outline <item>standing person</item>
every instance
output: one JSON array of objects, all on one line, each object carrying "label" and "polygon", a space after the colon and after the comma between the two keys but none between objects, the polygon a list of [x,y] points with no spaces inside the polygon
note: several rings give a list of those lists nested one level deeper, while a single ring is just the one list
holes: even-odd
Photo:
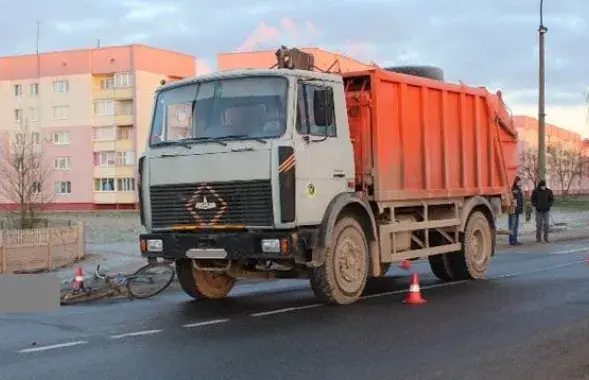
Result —
[{"label": "standing person", "polygon": [[515,210],[513,214],[509,214],[508,218],[509,230],[510,231],[509,242],[510,245],[519,245],[521,244],[518,239],[518,235],[520,220],[519,222],[520,216],[524,210],[524,200],[523,193],[521,187],[521,178],[518,176],[516,176],[513,183],[512,188],[512,192],[515,202]]},{"label": "standing person", "polygon": [[536,212],[536,241],[541,242],[543,236],[544,242],[548,243],[550,212],[554,202],[554,196],[552,190],[547,187],[545,180],[541,180],[533,191],[531,200]]}]

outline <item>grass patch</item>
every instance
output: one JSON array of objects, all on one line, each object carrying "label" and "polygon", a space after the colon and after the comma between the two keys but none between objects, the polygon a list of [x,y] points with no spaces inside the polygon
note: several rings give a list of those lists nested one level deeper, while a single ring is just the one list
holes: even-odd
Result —
[{"label": "grass patch", "polygon": [[554,208],[564,210],[571,210],[580,211],[589,210],[589,195],[570,195],[566,196],[555,196]]}]

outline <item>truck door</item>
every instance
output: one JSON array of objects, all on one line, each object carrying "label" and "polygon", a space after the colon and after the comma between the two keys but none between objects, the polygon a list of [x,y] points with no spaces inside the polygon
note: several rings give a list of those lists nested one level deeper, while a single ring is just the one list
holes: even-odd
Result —
[{"label": "truck door", "polygon": [[[296,131],[294,135],[296,154],[296,187],[297,191],[296,212],[298,224],[317,224],[321,222],[327,207],[333,198],[338,194],[348,190],[348,182],[353,180],[354,176],[353,150],[349,135],[343,91],[337,91],[332,83],[320,81],[302,81],[297,84],[297,104]],[[323,120],[319,121],[315,119],[315,111],[319,101],[322,108],[320,116]]]}]

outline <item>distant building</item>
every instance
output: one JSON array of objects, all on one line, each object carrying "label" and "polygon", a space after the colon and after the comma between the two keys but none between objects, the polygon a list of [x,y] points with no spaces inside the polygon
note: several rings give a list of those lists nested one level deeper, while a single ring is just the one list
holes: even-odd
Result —
[{"label": "distant building", "polygon": [[[36,135],[43,150],[44,159],[50,160],[54,170],[49,184],[55,193],[49,208],[69,210],[90,209],[135,208],[137,203],[136,163],[146,144],[153,104],[154,92],[162,79],[168,81],[196,75],[196,60],[193,56],[140,45],[123,46],[55,52],[30,55],[0,57],[0,131],[6,140],[14,138],[22,122],[27,122],[29,127]],[[11,206],[5,194],[0,194],[0,205]]]},{"label": "distant building", "polygon": [[[538,119],[526,116],[514,116],[513,120],[519,137],[519,149],[521,160],[520,164],[523,173],[527,167],[534,165],[537,160],[538,136]],[[560,149],[583,157],[584,162],[589,155],[589,140],[582,138],[580,134],[568,130],[549,123],[546,123],[546,145],[547,149]],[[550,154],[547,152],[547,181],[549,186],[557,193],[564,191],[558,172],[561,172],[568,185],[568,179],[576,169],[572,165],[559,169],[550,168]],[[570,194],[579,193],[585,193],[589,192],[589,175],[588,168],[584,166],[582,175],[575,175],[571,182],[568,191]],[[534,185],[531,178],[527,178],[524,182],[524,186],[530,191]]]}]

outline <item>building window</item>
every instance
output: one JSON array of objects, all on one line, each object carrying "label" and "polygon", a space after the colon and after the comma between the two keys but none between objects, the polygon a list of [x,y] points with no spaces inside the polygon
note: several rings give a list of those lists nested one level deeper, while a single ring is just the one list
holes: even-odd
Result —
[{"label": "building window", "polygon": [[32,185],[32,190],[33,194],[39,194],[41,191],[41,183],[39,182],[33,182]]},{"label": "building window", "polygon": [[38,95],[39,91],[39,87],[38,83],[33,83],[29,85],[29,92],[30,96],[34,96]]},{"label": "building window", "polygon": [[21,109],[14,109],[14,121],[17,122],[22,122],[23,120],[23,110]]},{"label": "building window", "polygon": [[54,166],[56,170],[70,170],[71,168],[71,158],[69,157],[57,157],[54,162]]},{"label": "building window", "polygon": [[33,144],[35,145],[39,145],[40,143],[40,133],[36,132],[33,132],[32,135]]},{"label": "building window", "polygon": [[107,78],[103,79],[100,80],[100,84],[101,90],[106,91],[104,90],[109,90],[113,88],[113,83],[114,81],[112,77],[111,78]]},{"label": "building window", "polygon": [[64,120],[69,118],[69,106],[54,106],[53,109],[53,118],[56,120]]},{"label": "building window", "polygon": [[135,183],[135,179],[133,178],[121,178],[117,179],[117,191],[134,191],[136,190]]},{"label": "building window", "polygon": [[54,81],[53,84],[53,89],[55,93],[68,93],[69,91],[69,81],[65,80],[61,81]]},{"label": "building window", "polygon": [[55,182],[55,193],[59,195],[71,194],[71,182],[69,181],[57,181],[59,182]]},{"label": "building window", "polygon": [[130,87],[132,84],[132,77],[130,72],[123,72],[119,73],[114,74],[114,86],[117,88],[126,87]]},{"label": "building window", "polygon": [[117,129],[117,139],[120,140],[130,140],[132,136],[132,126],[118,126]]},{"label": "building window", "polygon": [[94,181],[94,187],[95,191],[102,192],[106,192],[115,191],[115,179],[113,178],[96,178]]},{"label": "building window", "polygon": [[114,101],[112,100],[99,100],[94,102],[94,111],[95,115],[103,116],[110,115],[114,115],[115,105]]},{"label": "building window", "polygon": [[133,102],[131,101],[121,101],[116,103],[116,111],[117,115],[132,115],[132,108]]},{"label": "building window", "polygon": [[59,132],[54,132],[52,135],[53,142],[54,144],[59,145],[67,144],[70,142],[69,137],[69,132],[63,131]]},{"label": "building window", "polygon": [[93,130],[93,139],[96,141],[110,141],[115,140],[115,127],[113,126],[106,126],[104,127],[94,127]]},{"label": "building window", "polygon": [[15,144],[22,147],[24,145],[25,141],[24,134],[22,133],[17,133],[15,136]]},{"label": "building window", "polygon": [[135,152],[133,151],[128,151],[126,152],[117,152],[116,155],[116,165],[119,166],[131,166],[135,164]]},{"label": "building window", "polygon": [[38,121],[38,109],[36,108],[30,108],[30,116],[29,120],[34,122]]},{"label": "building window", "polygon": [[18,84],[20,85],[14,85],[14,93],[16,97],[18,97],[22,96],[22,85]]},{"label": "building window", "polygon": [[97,166],[115,166],[116,162],[116,157],[115,152],[111,151],[107,151],[103,152],[95,152],[94,155],[94,165]]}]

